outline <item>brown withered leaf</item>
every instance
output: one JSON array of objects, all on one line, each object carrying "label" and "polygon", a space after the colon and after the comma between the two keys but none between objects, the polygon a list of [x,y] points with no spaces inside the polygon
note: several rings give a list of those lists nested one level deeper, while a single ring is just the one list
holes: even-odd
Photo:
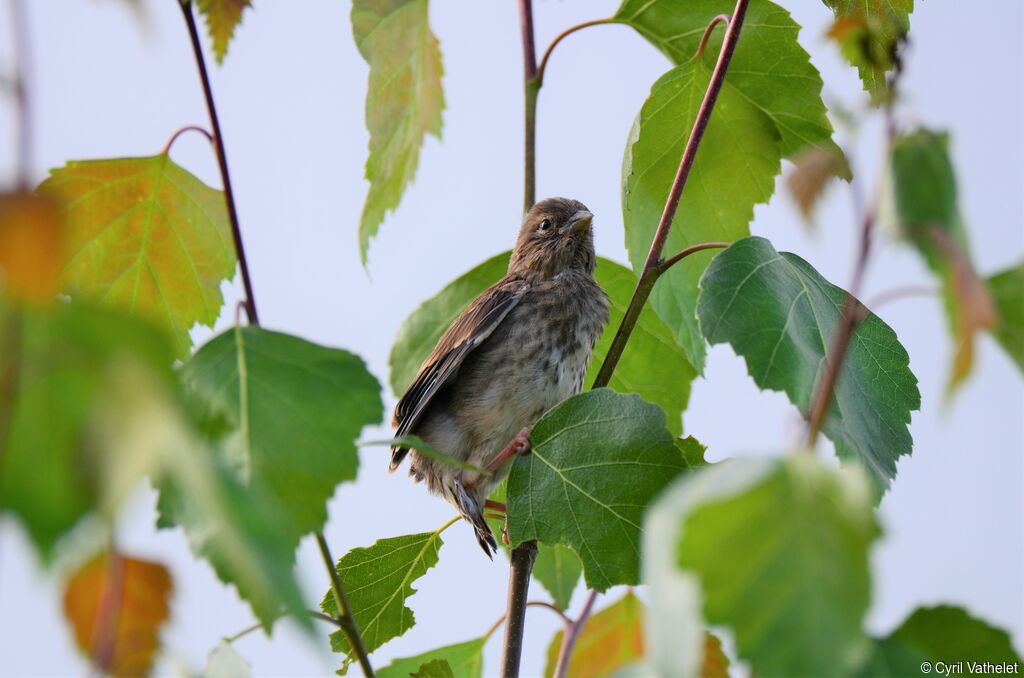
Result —
[{"label": "brown withered leaf", "polygon": [[813,211],[830,180],[841,177],[845,178],[850,176],[850,169],[845,156],[834,149],[814,147],[801,152],[794,160],[794,166],[787,176],[787,186],[791,195],[808,224],[812,223]]},{"label": "brown withered leaf", "polygon": [[66,586],[64,598],[64,613],[73,629],[77,646],[87,655],[97,670],[117,676],[138,676],[150,673],[159,644],[159,630],[169,615],[169,600],[173,585],[170,573],[162,564],[126,557],[117,553],[112,554],[102,553],[93,558],[71,576]]}]

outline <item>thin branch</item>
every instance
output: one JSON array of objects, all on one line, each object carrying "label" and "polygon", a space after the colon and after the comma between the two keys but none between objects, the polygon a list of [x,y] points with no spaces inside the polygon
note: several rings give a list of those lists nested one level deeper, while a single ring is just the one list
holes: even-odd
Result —
[{"label": "thin branch", "polygon": [[215,147],[235,248],[246,297],[245,303],[249,322],[258,326],[259,321],[244,247],[229,173],[222,131],[220,126],[201,43],[190,0],[179,2],[187,25],[210,119]]},{"label": "thin branch", "polygon": [[19,190],[26,191],[30,188],[32,149],[31,103],[27,83],[31,73],[31,58],[26,10],[22,0],[10,0],[10,15],[12,34],[14,70],[12,86],[15,98],[17,145],[17,162],[16,166],[18,186]]},{"label": "thin branch", "polygon": [[808,451],[812,449],[829,407],[840,370],[853,334],[863,314],[860,311],[861,305],[857,300],[871,249],[871,238],[875,221],[875,215],[873,211],[866,214],[862,221],[860,243],[851,285],[845,300],[841,316],[826,358],[826,371],[814,394],[808,414],[808,424],[805,445]]},{"label": "thin branch", "polygon": [[678,262],[695,253],[710,249],[728,248],[732,243],[723,241],[717,241],[715,242],[708,242],[696,244],[685,248],[674,255],[659,263],[657,269],[657,275],[660,276]]},{"label": "thin branch", "polygon": [[262,628],[262,623],[258,622],[230,636],[223,639],[224,643],[231,644],[245,636]]},{"label": "thin branch", "polygon": [[501,674],[502,678],[516,678],[519,674],[525,624],[525,612],[532,568],[537,554],[537,541],[526,541],[514,548],[511,553],[507,608],[504,642],[504,649]]},{"label": "thin branch", "polygon": [[870,309],[874,309],[893,301],[899,300],[911,297],[932,296],[939,294],[939,290],[934,287],[926,285],[907,285],[883,291],[871,299],[866,305]]},{"label": "thin branch", "polygon": [[[629,305],[595,381],[594,389],[608,384],[639,318],[640,312],[647,300],[659,275],[661,255],[684,188],[698,149],[723,83],[742,28],[749,0],[737,0],[715,67],[690,134],[645,263]],[[712,25],[718,21],[717,16]]]},{"label": "thin branch", "polygon": [[325,565],[330,574],[331,588],[338,611],[337,622],[345,635],[358,659],[365,676],[371,678],[375,675],[360,634],[356,625],[353,612],[325,538],[322,532],[318,532],[316,536],[319,549]]},{"label": "thin branch", "polygon": [[182,134],[191,131],[197,132],[203,135],[211,145],[215,144],[214,138],[210,132],[200,126],[194,125],[188,125],[180,128],[174,132],[167,142],[162,152],[164,155],[168,154],[172,146]]},{"label": "thin branch", "polygon": [[580,633],[590,614],[599,593],[595,590],[591,590],[578,619],[570,624],[564,633],[554,673],[554,678],[565,678],[573,650]]},{"label": "thin branch", "polygon": [[528,211],[535,202],[536,190],[535,155],[536,129],[536,110],[539,85],[536,79],[537,71],[533,23],[532,0],[519,0],[519,9],[524,65],[524,192],[524,213]]},{"label": "thin branch", "polygon": [[554,49],[563,39],[576,32],[589,27],[600,25],[612,24],[616,22],[610,18],[605,18],[585,22],[575,25],[565,30],[557,36],[547,48],[542,57],[536,73],[535,78],[538,87],[542,86],[546,68],[549,59]]},{"label": "thin branch", "polygon": [[531,601],[527,603],[527,607],[540,607],[548,609],[561,618],[566,625],[574,624],[574,620],[569,617],[561,610],[553,604],[543,601]]}]

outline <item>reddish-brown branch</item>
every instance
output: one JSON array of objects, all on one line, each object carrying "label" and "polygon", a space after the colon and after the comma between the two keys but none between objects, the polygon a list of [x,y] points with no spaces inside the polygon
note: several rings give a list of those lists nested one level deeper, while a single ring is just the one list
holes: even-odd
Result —
[{"label": "reddish-brown branch", "polygon": [[597,590],[591,590],[579,617],[568,625],[563,636],[563,641],[559,653],[553,678],[565,678],[573,650],[580,633],[590,615],[598,594]]},{"label": "reddish-brown branch", "polygon": [[810,451],[823,424],[846,352],[853,334],[863,315],[859,312],[860,305],[856,298],[859,293],[871,248],[871,240],[875,219],[874,212],[869,212],[864,218],[862,223],[858,253],[850,289],[845,300],[839,323],[830,345],[825,364],[825,372],[813,396],[808,416],[806,447]]},{"label": "reddish-brown branch", "polygon": [[[717,61],[685,148],[647,257],[635,290],[594,384],[595,388],[608,385],[641,312],[661,271],[661,255],[684,188],[725,77],[741,31],[749,0],[737,0]],[[711,25],[718,22],[717,16]]]},{"label": "reddish-brown branch", "polygon": [[233,192],[228,167],[222,130],[220,126],[201,43],[190,1],[179,2],[189,33],[194,55],[201,81],[212,129],[215,150],[225,195],[227,209],[232,231],[234,244],[246,297],[245,303],[249,321],[255,325],[259,324],[258,315]]}]

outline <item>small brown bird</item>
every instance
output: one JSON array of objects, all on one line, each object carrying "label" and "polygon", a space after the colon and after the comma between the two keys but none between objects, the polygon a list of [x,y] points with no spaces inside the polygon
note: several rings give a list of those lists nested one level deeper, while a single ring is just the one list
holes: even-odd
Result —
[{"label": "small brown bird", "polygon": [[[498,548],[481,511],[487,497],[508,473],[513,459],[499,455],[510,441],[525,447],[527,431],[546,411],[581,390],[594,346],[608,320],[608,297],[593,278],[596,261],[591,227],[593,215],[581,202],[552,197],[538,203],[525,215],[506,275],[476,298],[447,329],[396,406],[392,423],[399,436],[414,435],[452,457],[495,472],[490,476],[464,470],[414,452],[409,474],[452,503],[475,529],[477,540],[489,557]],[[396,469],[410,450],[398,447],[392,448],[391,471]]]}]

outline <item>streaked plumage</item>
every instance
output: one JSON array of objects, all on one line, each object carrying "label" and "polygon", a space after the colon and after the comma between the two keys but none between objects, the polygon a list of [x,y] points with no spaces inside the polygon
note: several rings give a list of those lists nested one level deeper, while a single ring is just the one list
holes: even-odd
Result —
[{"label": "streaked plumage", "polygon": [[[395,408],[393,423],[399,436],[412,434],[451,456],[483,468],[522,428],[531,426],[548,409],[581,390],[593,348],[608,318],[608,298],[592,276],[596,261],[590,224],[592,216],[581,202],[554,197],[536,204],[525,216],[506,276],[478,296],[448,328]],[[453,504],[475,528],[480,545],[488,555],[497,547],[480,510],[489,493],[507,474],[511,464],[506,462],[493,476],[482,479],[479,474],[464,471],[413,452],[410,475]],[[398,468],[409,449],[393,448],[390,470]]]}]

